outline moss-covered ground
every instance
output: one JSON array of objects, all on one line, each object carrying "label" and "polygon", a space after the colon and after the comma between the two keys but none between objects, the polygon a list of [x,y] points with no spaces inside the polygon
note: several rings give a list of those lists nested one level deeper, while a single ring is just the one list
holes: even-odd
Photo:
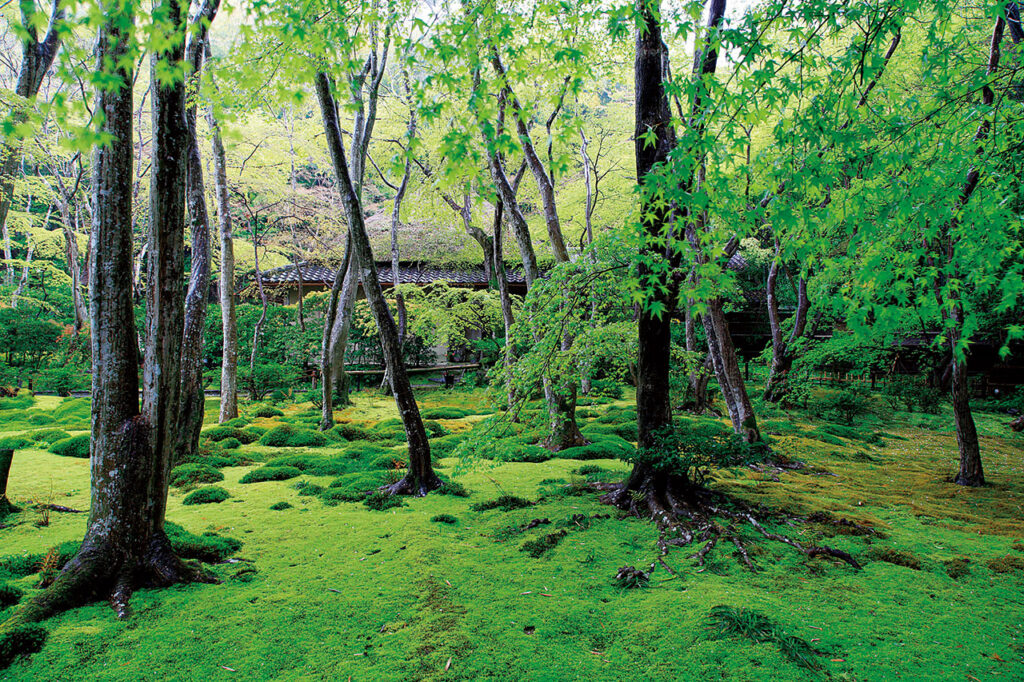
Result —
[{"label": "moss-covered ground", "polygon": [[[470,496],[433,495],[378,512],[362,504],[300,494],[297,482],[328,486],[338,477],[303,474],[297,478],[242,484],[239,479],[275,456],[305,454],[312,459],[360,461],[352,443],[332,439],[326,446],[277,448],[254,442],[220,452],[254,464],[219,468],[229,497],[218,503],[182,505],[186,496],[206,482],[171,490],[169,518],[193,533],[213,531],[244,542],[233,562],[212,566],[224,583],[141,591],[132,598],[133,616],[120,622],[106,603],[87,606],[45,623],[50,635],[42,651],[0,673],[0,680],[712,680],[957,680],[1024,679],[1024,438],[1010,433],[995,415],[979,415],[989,487],[965,490],[944,481],[954,471],[955,443],[948,417],[898,413],[844,430],[781,412],[765,420],[778,452],[807,466],[716,472],[713,486],[750,502],[805,517],[822,510],[875,530],[868,536],[830,523],[780,523],[777,530],[799,540],[832,544],[853,553],[865,566],[861,572],[832,560],[806,558],[784,545],[750,539],[758,571],[750,572],[723,546],[714,551],[703,569],[687,557],[694,549],[672,549],[665,559],[676,575],[658,566],[647,587],[625,589],[612,580],[620,566],[651,564],[658,535],[652,524],[615,514],[581,483],[585,476],[624,474],[629,465],[615,460],[500,463],[488,458],[486,437],[440,461],[440,474],[466,487]],[[37,503],[87,509],[89,502],[89,460],[53,455],[41,444],[16,451],[8,493],[25,511],[0,521],[0,556],[43,553],[59,543],[82,538],[87,514],[50,512],[47,526]],[[39,397],[31,407],[0,412],[3,437],[59,428],[77,436],[88,429],[87,405]],[[367,392],[338,418],[365,429],[396,416],[392,402]],[[422,406],[485,412],[481,392],[424,393]],[[307,426],[313,409],[309,404],[282,406],[282,417],[249,419],[247,427]],[[466,432],[487,416],[473,414],[437,422],[454,433]],[[471,508],[504,495],[538,502],[476,511]],[[755,614],[752,623],[772,623],[771,635],[745,636],[742,615]],[[630,404],[625,401],[586,407],[589,422]],[[0,577],[31,595],[39,576]],[[724,605],[740,620],[711,619]],[[206,421],[216,423],[216,402],[210,401]],[[790,654],[793,649],[809,653],[811,665]],[[352,464],[363,477],[383,473]],[[401,445],[385,439],[382,446],[400,452]]]}]

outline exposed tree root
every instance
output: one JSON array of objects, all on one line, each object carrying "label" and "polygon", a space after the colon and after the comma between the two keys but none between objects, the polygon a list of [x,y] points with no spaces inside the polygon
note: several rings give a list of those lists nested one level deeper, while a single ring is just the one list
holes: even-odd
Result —
[{"label": "exposed tree root", "polygon": [[410,472],[405,475],[401,480],[393,484],[381,487],[381,490],[391,495],[409,495],[421,497],[436,489],[440,488],[443,483],[441,479],[431,470],[426,476],[416,476]]},{"label": "exposed tree root", "polygon": [[87,537],[79,551],[61,570],[49,587],[22,607],[0,629],[18,624],[43,621],[60,613],[92,602],[108,600],[119,618],[126,618],[130,613],[129,603],[131,595],[136,589],[154,587],[167,587],[174,584],[195,582],[211,584],[220,582],[214,575],[198,566],[184,561],[174,553],[166,535],[161,531],[153,537],[140,558],[132,559],[133,551],[129,548],[116,546],[112,541],[97,541]]},{"label": "exposed tree root", "polygon": [[[847,552],[829,546],[807,545],[765,528],[765,516],[740,501],[691,483],[680,477],[637,476],[635,472],[628,482],[615,485],[597,484],[597,488],[605,491],[600,501],[613,505],[638,517],[652,519],[661,529],[658,544],[659,554],[651,564],[648,574],[659,564],[674,573],[663,560],[671,546],[687,546],[698,542],[699,548],[689,556],[701,567],[720,543],[732,544],[739,561],[752,571],[757,567],[740,532],[744,528],[749,528],[765,539],[784,544],[809,557],[825,556],[841,560],[857,570],[862,566]],[[808,519],[787,515],[786,520],[792,522],[833,522],[838,525],[862,528],[851,522],[817,516]]]}]

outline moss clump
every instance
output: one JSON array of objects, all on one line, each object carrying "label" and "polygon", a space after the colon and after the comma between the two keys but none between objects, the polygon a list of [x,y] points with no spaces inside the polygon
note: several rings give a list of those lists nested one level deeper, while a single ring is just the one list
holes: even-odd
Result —
[{"label": "moss clump", "polygon": [[377,490],[364,499],[363,504],[371,510],[380,511],[404,506],[404,502],[400,496],[390,494],[385,491]]},{"label": "moss clump", "polygon": [[520,497],[509,495],[503,495],[495,499],[474,504],[470,508],[475,511],[486,511],[495,509],[499,509],[506,512],[518,509],[532,507],[535,503]]},{"label": "moss clump", "polygon": [[435,458],[440,458],[452,455],[458,446],[466,440],[466,436],[462,434],[454,434],[430,439],[431,456]]},{"label": "moss clump", "polygon": [[191,463],[186,463],[173,468],[170,474],[169,484],[173,487],[181,487],[192,486],[204,483],[216,483],[224,480],[224,475],[215,468],[207,464]]},{"label": "moss clump", "polygon": [[587,445],[569,448],[559,451],[556,456],[562,459],[590,460],[601,459],[628,459],[636,454],[636,448],[623,438],[613,435],[604,435],[595,438]]},{"label": "moss clump", "polygon": [[303,472],[318,476],[342,475],[351,471],[360,465],[347,458],[331,458],[319,455],[295,454],[272,458],[266,466],[277,467],[293,467]]},{"label": "moss clump", "polygon": [[52,444],[58,441],[72,438],[71,434],[61,429],[52,428],[50,429],[44,429],[36,431],[30,434],[31,440],[36,443]]},{"label": "moss clump", "polygon": [[302,475],[302,471],[294,467],[288,466],[264,466],[247,473],[240,479],[240,483],[245,484],[272,481],[280,481],[292,479]]},{"label": "moss clump", "polygon": [[224,422],[219,426],[234,428],[242,428],[246,426],[250,423],[248,419],[244,417],[237,417],[235,418]]},{"label": "moss clump", "polygon": [[451,525],[457,523],[457,518],[450,514],[439,514],[434,516],[430,520],[433,522]]},{"label": "moss clump", "polygon": [[23,595],[23,591],[15,586],[4,583],[0,583],[0,611],[17,604],[21,599]]},{"label": "moss clump", "polygon": [[229,492],[221,487],[213,486],[206,486],[197,489],[184,498],[182,502],[183,505],[194,505],[216,503],[220,503],[232,497]]},{"label": "moss clump", "polygon": [[17,450],[23,449],[32,445],[33,441],[28,438],[20,436],[10,436],[8,437],[0,438],[0,450],[4,449]]},{"label": "moss clump", "polygon": [[207,429],[201,432],[201,436],[213,442],[219,442],[231,438],[236,439],[243,444],[249,444],[254,442],[259,438],[259,434],[255,433],[252,427],[245,429],[229,426],[225,424]]},{"label": "moss clump", "polygon": [[540,446],[522,442],[516,439],[509,438],[496,441],[490,444],[490,449],[480,454],[486,457],[497,461],[519,463],[538,463],[547,461],[555,457],[550,451]]},{"label": "moss clump", "polygon": [[324,491],[324,487],[320,485],[307,481],[300,481],[292,486],[298,491],[299,496],[318,496]]},{"label": "moss clump", "polygon": [[90,419],[91,413],[91,403],[89,398],[79,398],[77,399],[67,400],[53,410],[50,414],[57,420],[63,422],[81,421]]},{"label": "moss clump", "polygon": [[429,438],[438,438],[450,435],[451,431],[438,422],[431,420],[424,420],[423,425],[427,433]]},{"label": "moss clump", "polygon": [[450,496],[463,497],[468,497],[470,493],[464,486],[459,483],[451,481],[444,481],[440,487],[435,491],[437,494]]},{"label": "moss clump", "polygon": [[90,435],[80,435],[56,441],[50,446],[49,451],[54,454],[61,456],[80,458],[89,458],[90,442]]},{"label": "moss clump", "polygon": [[603,423],[596,423],[585,426],[581,431],[584,436],[591,440],[610,435],[619,437],[625,440],[634,442],[638,440],[638,427],[636,421],[627,421],[629,422],[611,424]]},{"label": "moss clump", "polygon": [[993,559],[987,562],[989,569],[998,574],[1005,574],[1015,572],[1024,572],[1024,559],[1010,555]]},{"label": "moss clump", "polygon": [[916,570],[921,570],[921,563],[919,558],[911,552],[890,547],[878,546],[873,546],[868,550],[867,555],[871,559]]},{"label": "moss clump", "polygon": [[272,406],[266,405],[257,406],[253,412],[253,416],[259,418],[271,418],[284,416],[284,412]]},{"label": "moss clump", "polygon": [[969,576],[971,571],[969,567],[970,561],[967,557],[957,557],[944,562],[945,569],[948,576],[956,581]]},{"label": "moss clump", "polygon": [[406,466],[406,460],[404,456],[396,453],[386,453],[378,456],[370,462],[372,467],[380,469],[398,469]]},{"label": "moss clump", "polygon": [[0,636],[0,670],[8,668],[16,659],[40,652],[47,640],[47,632],[40,624],[19,624],[5,630]]},{"label": "moss clump", "polygon": [[[40,571],[48,553],[32,553],[34,554],[11,555],[0,557],[0,576],[6,576],[16,578],[32,575]],[[80,541],[67,541],[57,545],[49,551],[56,557],[55,566],[58,570],[77,553],[81,545]]]},{"label": "moss clump", "polygon": [[347,446],[344,451],[344,456],[349,459],[356,460],[368,461],[388,452],[388,448],[380,445],[367,442],[356,442]]},{"label": "moss clump", "polygon": [[442,406],[442,407],[429,408],[422,410],[420,414],[423,419],[430,420],[447,419],[445,420],[460,419],[477,413],[472,410],[453,407]]},{"label": "moss clump", "polygon": [[363,441],[376,440],[378,436],[368,430],[349,424],[340,424],[335,426],[325,433],[334,440],[343,441]]},{"label": "moss clump", "polygon": [[327,444],[328,440],[323,434],[309,429],[295,427],[287,424],[270,429],[259,440],[260,444],[273,447],[321,447]]},{"label": "moss clump", "polygon": [[286,501],[282,501],[274,504],[269,507],[270,510],[279,511],[285,510],[293,508],[293,505]]},{"label": "moss clump", "polygon": [[173,549],[181,558],[198,560],[207,563],[216,563],[224,560],[238,551],[242,545],[242,541],[210,532],[205,532],[200,536],[187,531],[179,525],[169,522],[165,522],[165,531]]},{"label": "moss clump", "polygon": [[242,444],[240,440],[234,437],[229,437],[219,442],[221,448],[225,450],[231,450],[240,448]]},{"label": "moss clump", "polygon": [[718,636],[740,636],[757,644],[770,643],[775,644],[783,655],[795,664],[817,670],[820,666],[814,658],[816,653],[809,643],[798,637],[789,634],[776,622],[760,613],[749,609],[720,605],[712,608],[709,617],[710,624]]},{"label": "moss clump", "polygon": [[43,425],[55,423],[56,419],[49,414],[37,413],[28,417],[28,423],[35,425]]},{"label": "moss clump", "polygon": [[555,547],[568,535],[568,531],[563,529],[551,534],[547,534],[536,539],[526,542],[520,547],[520,551],[527,552],[532,558],[539,558],[548,551]]}]

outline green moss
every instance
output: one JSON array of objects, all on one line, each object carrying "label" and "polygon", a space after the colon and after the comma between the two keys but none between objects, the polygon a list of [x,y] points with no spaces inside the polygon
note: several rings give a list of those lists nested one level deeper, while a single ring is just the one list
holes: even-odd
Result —
[{"label": "green moss", "polygon": [[242,477],[239,482],[243,484],[272,481],[280,481],[292,479],[302,475],[302,471],[294,467],[286,466],[264,466],[249,472]]},{"label": "green moss", "polygon": [[221,448],[225,450],[231,450],[240,448],[242,444],[237,438],[233,437],[229,437],[224,439],[219,442]]},{"label": "green moss", "polygon": [[429,420],[436,420],[443,419],[447,420],[460,419],[470,415],[475,414],[475,411],[468,409],[463,409],[455,407],[435,407],[421,410],[421,418]]},{"label": "green moss", "polygon": [[376,440],[378,436],[368,430],[349,424],[338,424],[330,429],[327,433],[332,436],[335,440],[343,441],[372,440]]},{"label": "green moss", "polygon": [[774,620],[751,609],[720,605],[713,608],[708,618],[717,636],[739,636],[758,644],[765,643],[774,644],[792,662],[804,667],[815,669],[821,667],[814,657],[815,652],[808,642],[789,633]]},{"label": "green moss", "polygon": [[0,450],[6,449],[15,450],[19,450],[33,445],[33,440],[22,436],[7,436],[9,437],[0,438]]},{"label": "green moss", "polygon": [[321,447],[327,444],[328,440],[322,433],[308,429],[285,425],[272,428],[259,439],[260,445],[275,447]]},{"label": "green moss", "polygon": [[405,506],[401,496],[396,495],[392,495],[384,491],[379,490],[372,493],[363,500],[363,504],[371,510],[380,511]]},{"label": "green moss", "polygon": [[875,561],[879,561],[920,571],[922,567],[920,559],[910,551],[896,549],[891,547],[875,545],[868,550],[867,556]]},{"label": "green moss", "polygon": [[563,529],[550,534],[544,535],[536,539],[525,542],[519,550],[525,552],[530,556],[534,558],[538,558],[542,556],[547,552],[560,544],[563,539],[568,535],[568,531]]},{"label": "green moss", "polygon": [[469,497],[469,492],[462,484],[452,481],[444,481],[441,486],[435,491],[437,494],[458,497]]},{"label": "green moss", "polygon": [[61,456],[87,459],[91,455],[89,454],[90,444],[90,436],[86,435],[80,435],[54,442],[48,450],[52,453]]},{"label": "green moss", "polygon": [[169,482],[172,487],[184,487],[197,485],[203,483],[216,483],[224,480],[224,475],[220,471],[213,467],[206,464],[190,463],[186,463],[178,466],[171,470]]},{"label": "green moss", "polygon": [[4,583],[0,583],[0,611],[14,605],[18,604],[24,594],[22,590],[15,586]]},{"label": "green moss", "polygon": [[623,438],[613,435],[606,435],[595,437],[589,445],[567,448],[556,453],[555,456],[564,459],[586,460],[607,459],[627,459],[635,455],[637,449]]},{"label": "green moss", "polygon": [[220,426],[232,428],[242,428],[247,426],[250,422],[250,420],[244,417],[237,417],[230,420],[223,422]]},{"label": "green moss", "polygon": [[300,481],[293,486],[298,492],[300,496],[318,496],[326,489],[322,486],[308,481]]},{"label": "green moss", "polygon": [[431,522],[432,522],[450,525],[456,524],[458,521],[456,517],[450,514],[445,513],[443,514],[438,514],[430,518]]},{"label": "green moss", "polygon": [[47,639],[47,630],[38,624],[21,624],[6,628],[0,632],[0,670],[6,669],[19,658],[26,657],[41,651]]},{"label": "green moss", "polygon": [[970,560],[966,557],[956,557],[952,559],[945,561],[944,564],[947,575],[954,580],[960,580],[970,575]]},{"label": "green moss", "polygon": [[284,416],[284,412],[272,406],[266,405],[257,406],[253,412],[253,416],[259,418],[271,418]]},{"label": "green moss", "polygon": [[43,429],[31,433],[30,437],[33,442],[38,443],[52,444],[58,441],[71,438],[71,434],[61,429]]},{"label": "green moss", "polygon": [[1024,559],[1011,555],[992,559],[987,562],[987,566],[994,572],[999,574],[1016,573],[1020,573],[1024,572]]},{"label": "green moss", "polygon": [[181,558],[192,559],[208,563],[214,563],[222,561],[234,554],[242,547],[241,541],[212,532],[205,532],[199,535],[193,534],[175,523],[165,522],[165,531],[173,549]]},{"label": "green moss", "polygon": [[517,509],[527,508],[532,506],[536,503],[526,499],[512,495],[503,495],[495,499],[473,504],[470,508],[475,511],[485,511],[497,509],[504,511],[511,511]]},{"label": "green moss", "polygon": [[225,501],[231,497],[230,493],[226,490],[220,487],[214,486],[206,486],[197,489],[184,498],[182,504],[187,506],[203,504],[218,503]]},{"label": "green moss", "polygon": [[293,505],[286,501],[282,501],[274,504],[269,507],[270,510],[277,511],[281,511],[291,509],[293,508]]}]

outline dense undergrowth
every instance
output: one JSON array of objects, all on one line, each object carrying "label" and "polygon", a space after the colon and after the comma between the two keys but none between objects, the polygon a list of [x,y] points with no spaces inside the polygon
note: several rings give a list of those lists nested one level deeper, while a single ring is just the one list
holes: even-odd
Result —
[{"label": "dense undergrowth", "polygon": [[[133,597],[134,616],[120,623],[104,603],[65,614],[1,647],[16,660],[0,680],[259,679],[731,679],[943,680],[1024,678],[1024,518],[1024,437],[1010,433],[999,414],[978,414],[990,486],[967,490],[945,482],[955,468],[955,444],[947,414],[874,413],[848,425],[769,409],[763,423],[773,440],[775,458],[752,466],[709,472],[708,484],[753,506],[802,519],[773,529],[804,542],[827,542],[851,553],[866,566],[862,571],[749,537],[754,572],[723,546],[708,555],[703,569],[688,557],[695,547],[672,549],[648,579],[614,580],[623,565],[649,565],[656,555],[657,528],[598,503],[593,484],[621,479],[635,453],[635,412],[627,400],[596,399],[579,409],[582,431],[593,444],[555,455],[537,445],[544,418],[539,405],[529,407],[521,424],[505,424],[483,409],[480,392],[436,392],[420,397],[444,489],[425,498],[395,500],[373,492],[401,475],[406,449],[392,403],[372,393],[359,394],[326,435],[315,432],[317,413],[309,404],[251,405],[237,421],[216,427],[216,402],[208,402],[202,452],[174,472],[169,509],[171,537],[179,553],[207,563],[224,583],[142,591]],[[83,510],[88,508],[88,460],[48,451],[50,444],[87,434],[87,401],[39,398],[0,412],[0,438],[19,439],[8,494],[24,510],[0,521],[0,619],[14,611],[76,549],[87,515],[43,509],[45,504]],[[19,659],[15,646],[42,650]]]}]

